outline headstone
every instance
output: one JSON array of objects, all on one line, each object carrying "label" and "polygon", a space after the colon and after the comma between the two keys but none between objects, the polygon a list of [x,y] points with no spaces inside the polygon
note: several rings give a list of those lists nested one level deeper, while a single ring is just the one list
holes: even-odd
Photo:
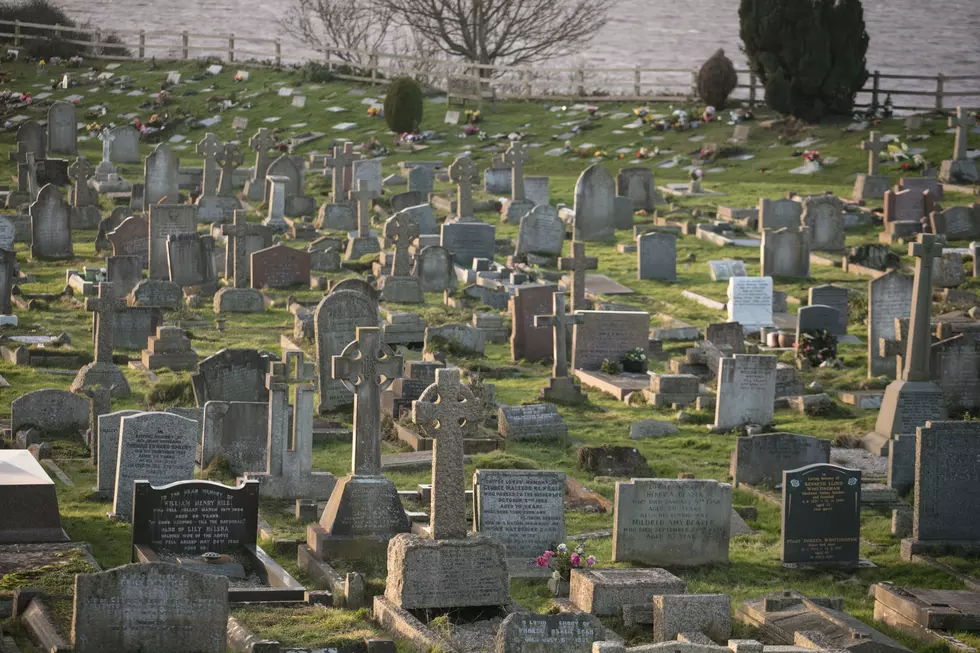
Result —
[{"label": "headstone", "polygon": [[188,570],[163,562],[124,565],[104,572],[76,575],[72,627],[72,643],[77,653],[100,653],[107,651],[122,653],[225,653],[228,627],[228,579]]},{"label": "headstone", "polygon": [[42,433],[63,434],[83,431],[89,426],[90,410],[89,401],[83,396],[63,390],[55,389],[40,389],[19,396],[11,402],[11,434],[16,435],[18,431],[32,427],[39,429]]},{"label": "headstone", "polygon": [[139,216],[132,216],[125,219],[113,230],[107,234],[107,238],[111,244],[114,256],[135,256],[140,258],[142,269],[148,269],[149,250],[148,223],[146,218]]},{"label": "headstone", "polygon": [[648,167],[635,166],[621,169],[616,178],[616,195],[630,198],[634,210],[652,212],[656,207],[657,203],[661,201],[657,193],[653,171]]},{"label": "headstone", "polygon": [[972,411],[980,406],[980,340],[973,333],[963,333],[933,344],[931,348],[931,366],[941,389],[946,403],[955,409]]},{"label": "headstone", "polygon": [[474,531],[496,538],[503,544],[508,558],[520,558],[526,562],[534,559],[556,543],[565,542],[564,494],[565,473],[552,471],[505,470],[477,469],[473,478],[473,499]]},{"label": "headstone", "polygon": [[842,252],[845,248],[844,213],[843,203],[837,196],[830,194],[805,197],[802,203],[802,214],[801,219],[803,226],[809,227],[810,241],[810,247],[815,250],[835,252]]},{"label": "headstone", "polygon": [[933,267],[932,274],[934,288],[956,288],[966,281],[966,276],[963,264],[963,258],[961,254],[957,252],[945,252],[940,256],[933,260]]},{"label": "headstone", "polygon": [[576,182],[575,193],[575,203],[574,240],[589,242],[614,240],[613,209],[614,198],[616,194],[615,183],[610,174],[602,164],[594,164],[584,171]]},{"label": "headstone", "polygon": [[237,475],[265,470],[267,466],[268,412],[268,403],[257,402],[221,401],[209,401],[204,404],[203,423],[203,430],[199,463],[204,469],[217,455],[225,459],[231,472]]},{"label": "headstone", "polygon": [[775,393],[777,356],[767,355],[737,354],[730,358],[722,358],[719,362],[714,430],[724,432],[749,424],[765,426],[772,422]]},{"label": "headstone", "polygon": [[747,276],[747,273],[744,262],[740,260],[732,260],[727,259],[718,261],[713,260],[708,262],[710,275],[713,281],[727,281],[731,278],[736,276],[741,277]]},{"label": "headstone", "polygon": [[552,257],[560,255],[562,250],[565,234],[565,226],[558,215],[557,211],[549,204],[540,204],[520,219],[515,254],[519,256],[523,254],[533,254]]},{"label": "headstone", "polygon": [[148,210],[161,203],[170,204],[180,204],[180,197],[178,184],[179,176],[179,159],[171,151],[167,143],[160,143],[145,160],[144,167],[144,185],[143,206]]},{"label": "headstone", "polygon": [[310,253],[280,244],[251,253],[251,277],[250,281],[252,289],[275,288],[287,288],[298,284],[308,286],[310,278]]},{"label": "headstone", "polygon": [[624,605],[635,604],[650,605],[654,596],[671,595],[684,595],[687,591],[687,585],[685,581],[664,569],[658,568],[581,568],[572,571],[570,583],[570,601],[577,609],[601,617],[614,617],[621,618]]},{"label": "headstone", "polygon": [[419,226],[419,231],[421,235],[438,235],[440,225],[436,222],[431,204],[426,203],[420,203],[407,206],[400,211]]},{"label": "headstone", "polygon": [[165,368],[175,371],[184,370],[196,371],[198,362],[198,353],[191,348],[191,342],[182,328],[174,326],[164,326],[157,329],[156,334],[148,339],[147,347],[142,352],[142,361],[144,366],[150,370]]},{"label": "headstone", "polygon": [[410,169],[408,175],[408,188],[409,192],[416,192],[420,194],[424,201],[428,198],[429,194],[433,192],[435,177],[434,171],[428,167],[418,166]]},{"label": "headstone", "polygon": [[799,308],[797,319],[796,342],[800,342],[801,334],[810,331],[826,331],[832,335],[838,335],[834,332],[838,329],[840,322],[840,312],[833,307],[817,304]]},{"label": "headstone", "polygon": [[382,159],[361,159],[353,161],[353,177],[352,188],[360,188],[360,182],[364,182],[365,188],[373,193],[381,194],[383,190],[382,182],[383,178]]},{"label": "headstone", "polygon": [[72,155],[77,155],[77,122],[75,105],[66,101],[54,101],[48,109],[47,120],[47,152],[53,155],[57,154]]},{"label": "headstone", "polygon": [[149,278],[169,280],[170,276],[167,242],[169,236],[181,234],[196,234],[197,210],[194,205],[151,205],[148,210],[149,248],[148,252]]},{"label": "headstone", "polygon": [[136,129],[129,125],[120,125],[110,129],[110,161],[117,163],[140,163],[142,159],[139,148],[140,134]]},{"label": "headstone", "polygon": [[558,285],[518,286],[509,302],[509,310],[512,320],[512,328],[510,340],[511,350],[511,360],[539,361],[551,358],[553,354],[553,336],[551,327],[535,328],[535,316],[547,314],[552,306],[554,293],[559,290]]},{"label": "headstone", "polygon": [[379,323],[378,305],[372,298],[355,290],[334,290],[320,301],[314,315],[317,366],[319,382],[318,387],[320,412],[326,412],[351,403],[351,394],[339,380],[333,380],[330,373],[332,358],[341,354],[348,345],[356,339],[356,328],[361,327],[376,327]]},{"label": "headstone", "polygon": [[761,275],[765,277],[787,277],[804,278],[809,277],[810,269],[810,236],[808,227],[801,227],[791,228],[787,227],[775,230],[763,230],[761,245]]},{"label": "headstone", "polygon": [[417,304],[424,303],[424,295],[418,278],[411,274],[412,264],[410,248],[419,235],[418,224],[404,213],[397,213],[385,222],[384,236],[387,241],[394,242],[394,252],[390,275],[383,275],[380,280],[381,300],[398,303]]},{"label": "headstone", "polygon": [[835,564],[853,565],[858,562],[861,521],[861,471],[823,463],[782,471],[782,484],[781,560],[785,563]]},{"label": "headstone", "polygon": [[895,223],[910,223],[918,225],[921,219],[929,215],[933,207],[933,198],[930,192],[911,189],[896,191],[887,191],[884,195],[884,223],[887,228],[892,228]]},{"label": "headstone", "polygon": [[612,552],[612,562],[637,562],[652,566],[695,566],[727,563],[729,554],[732,489],[731,485],[710,480],[642,478],[616,484]]},{"label": "headstone", "polygon": [[524,181],[526,200],[535,206],[550,204],[550,178],[543,176],[525,176]]},{"label": "headstone", "polygon": [[271,205],[271,185],[268,181],[269,177],[285,177],[289,179],[285,184],[284,214],[288,217],[296,217],[312,215],[315,209],[315,204],[312,197],[304,196],[304,175],[301,161],[297,161],[295,157],[284,154],[272,162],[268,167],[263,194],[263,203]]},{"label": "headstone", "polygon": [[607,359],[618,362],[625,353],[636,348],[647,349],[649,345],[650,314],[645,312],[613,311],[577,311],[583,318],[582,323],[575,325],[573,330],[572,369],[594,370],[599,369],[603,361]]},{"label": "headstone", "polygon": [[423,292],[441,292],[456,288],[456,278],[453,268],[452,254],[445,248],[439,245],[423,247],[417,256],[413,275],[419,278]]},{"label": "headstone", "polygon": [[167,257],[170,281],[182,287],[197,286],[203,286],[209,290],[209,294],[214,292],[216,283],[216,272],[214,268],[214,239],[210,236],[201,236],[195,233],[184,233],[167,236]]},{"label": "headstone", "polygon": [[847,288],[830,285],[812,286],[808,291],[808,306],[824,305],[835,309],[838,313],[838,321],[836,325],[829,329],[830,333],[836,336],[845,335],[847,331],[849,311],[849,292]]},{"label": "headstone", "polygon": [[70,388],[75,391],[100,385],[112,389],[112,396],[128,397],[131,393],[127,380],[113,360],[113,352],[116,341],[116,314],[127,310],[127,301],[117,296],[115,286],[110,282],[99,282],[98,287],[98,298],[91,297],[85,298],[85,310],[93,314],[93,338],[95,342],[95,352],[94,361],[80,368]]},{"label": "headstone", "polygon": [[563,441],[567,437],[568,429],[555,405],[550,403],[542,403],[517,406],[501,406],[498,410],[498,433],[511,441],[528,441],[556,440]]},{"label": "headstone", "polygon": [[365,255],[377,253],[381,250],[376,233],[371,231],[371,215],[373,200],[380,196],[380,192],[369,188],[366,182],[359,180],[355,190],[349,191],[348,196],[351,202],[356,203],[357,209],[357,230],[349,239],[344,259],[348,261],[355,261]]},{"label": "headstone", "polygon": [[272,161],[269,153],[276,146],[276,141],[269,129],[262,127],[248,141],[249,148],[256,152],[256,160],[250,177],[246,183],[244,192],[247,198],[252,201],[261,201],[263,197],[265,180],[268,168]]},{"label": "headstone", "polygon": [[913,278],[901,274],[896,271],[891,271],[869,282],[868,299],[868,378],[886,376],[893,379],[896,374],[896,354],[883,356],[880,344],[882,340],[896,341],[895,320],[901,318],[908,318],[911,313],[913,286]]},{"label": "headstone", "polygon": [[765,484],[773,487],[782,482],[782,472],[820,463],[828,463],[830,454],[830,441],[810,436],[781,432],[752,435],[737,438],[735,448],[731,453],[730,472],[735,486],[741,483],[753,485]]},{"label": "headstone", "polygon": [[[145,346],[148,338],[155,333],[156,329],[163,324],[163,316],[162,311],[159,307],[131,306],[113,314],[115,323],[114,332],[115,346],[122,349],[140,349]],[[146,283],[150,280],[143,280],[134,290],[134,295],[138,292],[141,284]],[[168,282],[160,282],[168,285],[177,288]]]},{"label": "headstone", "polygon": [[732,277],[729,279],[727,308],[729,321],[741,323],[748,331],[755,331],[762,327],[769,327],[773,325],[773,282],[771,277]]},{"label": "headstone", "polygon": [[47,137],[46,130],[37,122],[33,120],[26,120],[17,129],[16,138],[16,142],[25,144],[26,148],[26,152],[32,153],[37,161],[45,160],[47,153]]},{"label": "headstone", "polygon": [[478,179],[478,172],[475,164],[469,156],[460,156],[450,165],[448,170],[450,179],[457,187],[457,206],[456,213],[457,217],[464,218],[472,217],[474,213],[473,209],[472,190]]},{"label": "headstone", "polygon": [[505,618],[496,635],[494,653],[593,653],[593,643],[604,639],[605,631],[601,622],[594,615],[575,613],[567,613],[552,615],[543,615],[527,613],[514,613]]},{"label": "headstone", "polygon": [[573,377],[569,375],[567,356],[568,349],[567,342],[569,326],[574,327],[583,323],[585,319],[582,314],[567,314],[565,308],[565,297],[563,292],[553,292],[552,309],[550,314],[534,315],[534,327],[550,327],[552,332],[553,348],[553,360],[552,375],[538,400],[569,405],[577,405],[585,402],[587,398],[578,387]]},{"label": "headstone", "polygon": [[682,634],[686,639],[696,634],[706,638],[706,642],[728,641],[732,633],[731,614],[731,598],[727,595],[719,594],[654,595],[652,621],[653,641],[661,643],[674,643]]},{"label": "headstone", "polygon": [[955,129],[954,149],[952,159],[944,160],[941,165],[939,177],[941,182],[967,185],[980,182],[980,172],[975,161],[969,157],[967,131],[975,124],[975,120],[964,107],[958,106],[956,110],[956,115],[948,118],[948,126]]},{"label": "headstone", "polygon": [[0,324],[17,326],[17,318],[13,314],[11,298],[11,293],[17,276],[16,267],[16,256],[14,251],[0,248]]},{"label": "headstone", "polygon": [[269,363],[268,356],[253,349],[237,349],[225,348],[199,362],[197,374],[191,377],[196,403],[200,408],[210,401],[268,402],[268,392],[265,386],[265,379]]},{"label": "headstone", "polygon": [[116,473],[113,512],[117,520],[129,522],[132,518],[133,496],[133,483],[137,480],[147,480],[156,486],[193,478],[195,454],[199,433],[199,427],[196,421],[168,413],[148,412],[121,418],[121,424]]},{"label": "headstone", "polygon": [[801,219],[803,208],[801,203],[791,199],[782,199],[772,200],[761,197],[758,208],[758,228],[761,232],[766,229],[776,230],[785,228],[796,231],[801,225]]},{"label": "headstone", "polygon": [[468,268],[472,265],[473,259],[480,258],[493,259],[496,229],[493,225],[481,222],[456,222],[454,223],[444,223],[441,227],[440,245],[451,253],[455,262],[460,266]]},{"label": "headstone", "polygon": [[504,167],[492,167],[484,170],[484,191],[489,194],[495,195],[508,194],[512,193],[512,176],[510,170]]},{"label": "headstone", "polygon": [[677,237],[670,233],[654,231],[642,234],[636,238],[637,246],[637,279],[642,280],[656,280],[672,282],[676,280],[676,245]]},{"label": "headstone", "polygon": [[24,450],[0,450],[0,493],[3,497],[4,508],[0,513],[0,544],[24,544],[54,542],[65,542],[69,539],[61,525],[57,496],[54,483],[31,452]]},{"label": "headstone", "polygon": [[55,185],[47,184],[38,191],[36,200],[30,205],[31,235],[31,258],[43,260],[71,259],[74,255],[71,230],[70,208],[62,197],[61,191]]},{"label": "headstone", "polygon": [[175,283],[166,280],[148,279],[143,279],[136,284],[129,296],[128,300],[133,307],[151,307],[168,310],[175,310],[181,306],[183,299],[181,287]]},{"label": "headstone", "polygon": [[933,211],[930,216],[930,221],[933,233],[946,235],[947,241],[968,240],[974,240],[980,237],[980,204],[975,203],[970,206],[953,206],[940,211]]},{"label": "headstone", "polygon": [[331,170],[332,184],[332,198],[334,203],[341,203],[347,198],[347,194],[354,188],[352,169],[353,162],[360,159],[361,154],[353,152],[353,143],[347,141],[341,146],[333,146],[332,155],[326,155],[324,162],[324,176],[326,176],[327,170]]},{"label": "headstone", "polygon": [[426,327],[424,334],[425,350],[436,350],[442,346],[448,346],[464,353],[483,356],[485,350],[486,336],[483,330],[466,324],[450,323],[435,327]]},{"label": "headstone", "polygon": [[133,410],[122,410],[100,415],[97,422],[98,433],[96,445],[97,449],[97,481],[95,490],[100,497],[111,498],[114,492],[118,454],[118,447],[122,418],[138,414],[141,411]]}]

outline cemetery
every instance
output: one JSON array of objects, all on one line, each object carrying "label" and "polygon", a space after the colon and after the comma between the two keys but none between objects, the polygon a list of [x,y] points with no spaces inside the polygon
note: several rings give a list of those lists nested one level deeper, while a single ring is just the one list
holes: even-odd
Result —
[{"label": "cemetery", "polygon": [[951,104],[893,111],[890,104],[822,118],[760,97],[702,97],[590,99],[585,93],[518,100],[463,93],[435,75],[350,74],[354,67],[190,56],[185,39],[183,57],[6,56],[0,66],[0,374],[0,653],[258,653],[339,651],[377,653],[751,653],[976,651],[980,646],[980,286],[976,257],[980,235],[980,92]]}]

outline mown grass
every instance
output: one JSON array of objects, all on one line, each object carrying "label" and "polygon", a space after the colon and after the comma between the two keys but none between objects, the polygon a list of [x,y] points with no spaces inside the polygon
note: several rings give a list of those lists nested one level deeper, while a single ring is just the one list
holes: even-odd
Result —
[{"label": "mown grass", "polygon": [[[122,123],[130,112],[145,121],[152,113],[183,114],[198,120],[220,114],[221,122],[207,129],[187,123],[176,126],[162,140],[181,134],[188,149],[178,151],[183,166],[201,165],[192,145],[211,130],[222,140],[248,137],[260,126],[276,128],[280,139],[304,131],[322,131],[327,135],[296,150],[297,155],[326,150],[341,139],[391,141],[382,120],[367,117],[364,97],[380,98],[384,87],[365,88],[366,95],[351,94],[356,85],[342,82],[303,84],[299,72],[235,66],[250,71],[250,81],[234,84],[230,67],[217,77],[207,76],[197,62],[123,65],[114,73],[132,77],[128,90],[158,91],[169,70],[180,70],[186,83],[170,90],[174,100],[166,107],[138,108],[149,99],[82,87],[53,92],[54,99],[80,93],[79,120]],[[885,514],[866,511],[862,516],[863,553],[879,568],[849,572],[784,570],[778,561],[779,515],[776,507],[738,490],[735,504],[758,506],[757,534],[733,540],[730,566],[675,571],[689,582],[689,591],[727,593],[736,602],[789,586],[814,596],[844,596],[848,610],[871,624],[872,604],[866,595],[869,584],[882,580],[931,587],[960,587],[959,581],[932,568],[902,562]],[[734,435],[709,435],[704,427],[712,416],[691,411],[694,423],[679,424],[679,435],[640,441],[628,440],[629,424],[644,417],[671,418],[673,411],[627,405],[592,391],[589,405],[558,408],[570,429],[569,445],[509,443],[504,454],[477,456],[467,468],[467,479],[479,465],[559,469],[612,499],[614,482],[594,479],[576,466],[576,444],[629,444],[645,455],[657,477],[674,477],[680,472],[692,472],[699,478],[726,480]],[[709,173],[704,184],[725,196],[675,200],[679,207],[711,214],[718,205],[753,207],[759,198],[830,191],[848,197],[855,174],[866,169],[866,154],[857,147],[867,133],[845,131],[846,123],[770,131],[755,121],[746,151],[756,157],[750,161],[717,160],[725,172]],[[632,288],[636,294],[616,298],[616,302],[655,314],[659,311],[698,325],[726,319],[724,315],[682,297],[684,289],[724,300],[727,284],[711,282],[706,261],[723,257],[742,258],[750,274],[759,274],[759,251],[751,248],[725,249],[689,237],[678,240],[678,282],[637,281],[635,255],[617,254],[614,244],[588,244],[588,254],[600,258],[599,271]],[[550,176],[552,203],[572,204],[576,177],[594,158],[548,157],[545,151],[562,145],[571,120],[584,120],[585,111],[570,105],[556,109],[543,103],[504,102],[493,112],[484,106],[481,128],[490,136],[522,131],[532,157],[526,173]],[[688,157],[706,143],[724,144],[733,129],[721,121],[682,133],[621,129],[632,117],[633,104],[604,105],[588,129],[567,139],[576,147],[592,142],[611,173],[631,162],[615,153],[620,148],[660,147]],[[70,488],[56,481],[64,525],[73,540],[90,541],[94,556],[105,569],[129,562],[130,527],[104,518],[112,503],[91,500],[95,471],[82,461],[60,462],[76,484]],[[303,287],[269,293],[276,304],[263,315],[229,315],[224,333],[218,333],[210,307],[167,314],[167,320],[201,320],[206,326],[191,328],[193,347],[204,357],[224,347],[250,347],[279,352],[279,334],[292,331],[292,316],[283,309],[286,296],[313,303],[322,294]],[[250,608],[235,613],[263,636],[303,645],[325,646],[356,639],[374,630],[363,614],[319,609]],[[462,137],[460,128],[441,124],[446,106],[428,97],[423,127],[438,134],[416,152],[392,150],[384,160],[384,174],[396,173],[398,161],[440,159],[445,164],[466,145],[481,168],[506,147],[505,139]],[[511,360],[507,344],[488,345],[484,359],[472,361],[491,371],[499,402],[511,404],[532,401],[550,374],[550,365]],[[65,269],[105,264],[94,252],[95,231],[75,230],[75,260],[58,262],[30,262],[28,243],[16,244],[20,266],[38,280],[23,287],[26,292],[55,292],[65,286]],[[67,302],[29,313],[17,311],[22,325],[10,333],[71,333],[73,347],[91,353],[90,315]],[[775,412],[775,428],[825,438],[862,434],[874,425],[875,412],[851,409],[828,418],[809,418],[786,409]],[[134,397],[113,402],[113,409],[159,407],[186,399],[187,372],[163,372],[155,385],[135,370],[125,369]],[[10,400],[41,387],[67,387],[71,378],[50,370],[16,367],[0,361],[0,372],[12,386],[0,390],[0,415],[9,415]],[[926,157],[936,166],[951,154],[953,142],[941,117],[930,117],[920,130],[908,134],[900,120],[884,120],[874,128],[906,138],[930,135],[909,145],[927,148]],[[803,372],[804,381],[819,381],[826,391],[858,387],[866,378],[866,346],[843,345],[844,369]],[[805,299],[807,287],[828,282],[866,291],[868,280],[834,268],[813,266],[811,280],[776,280],[792,298]],[[304,538],[306,527],[292,516],[292,504],[262,500],[261,512],[279,537]],[[6,64],[12,78],[7,87],[37,94],[65,71],[55,66],[39,77],[32,65]],[[351,444],[332,442],[314,447],[314,468],[341,476],[349,472]],[[794,143],[809,137],[820,139],[813,147],[838,160],[813,177],[788,174],[802,163]],[[422,306],[397,309],[419,311],[430,325],[469,320],[473,309],[448,310],[439,295],[430,294]],[[535,611],[548,611],[550,599],[543,584],[516,580],[512,585],[514,598]],[[566,515],[569,534],[610,528],[613,516],[575,511]],[[412,489],[431,480],[427,470],[389,474],[399,489]],[[515,238],[518,226],[501,223],[496,212],[483,212],[478,217],[497,226],[497,238]],[[312,172],[307,178],[307,192],[321,202],[327,197],[328,183]],[[678,168],[653,168],[659,184],[686,181],[686,173]],[[80,153],[97,163],[101,158],[101,142],[91,137],[79,143]],[[605,566],[611,558],[611,540],[603,539],[586,544]],[[276,93],[281,83],[308,97],[302,110]],[[876,239],[873,228],[847,232],[849,246]],[[865,339],[866,328],[858,311],[849,324],[849,333]],[[122,165],[121,173],[132,182],[142,179],[142,166]],[[303,582],[293,557],[276,553],[276,559]],[[43,120],[46,107],[38,104],[15,112]],[[233,117],[248,117],[249,126],[240,136],[232,128]],[[965,204],[973,199],[964,194],[948,194],[945,205]],[[681,357],[688,343],[667,343],[670,354]],[[77,443],[60,448],[61,455],[82,456]],[[249,220],[260,221],[265,207],[250,205]],[[0,173],[15,175],[14,164],[2,157]],[[96,104],[106,107],[105,116],[85,117]],[[220,98],[238,103],[226,112],[217,109]],[[358,124],[351,132],[333,129],[340,121]],[[0,139],[11,150],[15,132],[7,130]],[[949,563],[972,572],[975,562],[956,560]],[[882,169],[897,181],[897,166],[887,163]],[[651,105],[653,112],[670,113],[672,105]],[[617,242],[629,242],[633,234],[620,230]],[[664,155],[641,165],[654,166],[674,155]],[[371,570],[370,583],[384,582],[380,572]],[[980,147],[980,136],[970,133],[970,148]],[[666,370],[666,361],[653,361],[653,371]],[[333,416],[349,423],[350,413],[342,410]],[[929,647],[902,639],[920,653]],[[436,192],[451,192],[448,184],[439,182]],[[385,452],[400,451],[399,446],[385,442]],[[650,222],[651,216],[636,216],[637,223]],[[289,246],[305,247],[307,243],[287,240]],[[344,107],[341,113],[326,112],[327,107]],[[760,121],[774,116],[758,111]],[[144,156],[154,146],[143,143]],[[326,275],[337,279],[351,272]]]}]

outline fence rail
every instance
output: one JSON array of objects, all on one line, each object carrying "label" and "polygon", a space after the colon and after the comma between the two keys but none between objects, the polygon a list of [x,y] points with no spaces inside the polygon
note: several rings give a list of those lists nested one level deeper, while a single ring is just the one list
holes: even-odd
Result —
[{"label": "fence rail", "polygon": [[[446,91],[454,78],[491,90],[498,99],[605,101],[687,100],[696,97],[696,70],[631,67],[597,68],[582,66],[574,67],[502,66],[373,51],[332,48],[319,53],[321,63],[329,67],[338,78],[368,83],[380,83],[389,75],[407,75]],[[298,65],[311,60],[283,57],[282,39],[258,38],[229,34],[202,34],[185,31],[148,31],[144,29],[107,30],[0,20],[0,38],[17,49],[28,41],[50,40],[86,46],[92,58],[120,61],[131,60],[213,58],[230,64],[248,59],[252,65]],[[980,75],[920,75],[874,72],[857,97],[856,107],[881,106],[889,97],[894,109],[916,111],[949,109],[957,105],[980,109]],[[753,106],[764,97],[764,88],[749,70],[738,70],[738,84],[732,97]]]}]

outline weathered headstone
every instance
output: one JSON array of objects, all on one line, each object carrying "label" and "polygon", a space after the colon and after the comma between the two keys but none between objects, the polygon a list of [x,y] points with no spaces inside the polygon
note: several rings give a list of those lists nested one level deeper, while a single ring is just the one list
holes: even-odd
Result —
[{"label": "weathered headstone", "polygon": [[843,203],[839,198],[831,194],[825,194],[805,197],[802,203],[802,214],[801,219],[803,226],[809,227],[810,241],[810,247],[815,250],[835,252],[842,252],[845,248],[845,235],[844,226]]},{"label": "weathered headstone", "polygon": [[494,225],[478,222],[464,222],[442,223],[440,234],[440,245],[451,253],[455,262],[462,267],[469,268],[472,264],[473,259],[478,258],[493,259],[496,229]]},{"label": "weathered headstone", "polygon": [[787,470],[793,470],[810,465],[829,462],[830,450],[830,441],[810,436],[782,432],[761,434],[739,437],[731,454],[730,473],[734,486],[744,482],[751,485],[764,484],[774,486],[782,481],[782,473]]},{"label": "weathered headstone", "polygon": [[202,407],[210,401],[268,402],[268,393],[264,383],[269,363],[268,357],[254,349],[235,349],[225,348],[199,362],[197,373],[191,379],[197,406]]},{"label": "weathered headstone", "polygon": [[95,491],[101,498],[111,498],[114,492],[118,454],[118,447],[121,428],[121,418],[134,415],[140,412],[136,410],[122,410],[104,414],[98,417],[97,426],[98,431],[96,445],[97,481]]},{"label": "weathered headstone", "polygon": [[777,356],[767,355],[737,354],[730,358],[722,358],[719,362],[716,402],[715,420],[712,430],[724,432],[749,424],[766,425],[772,421],[775,395]]},{"label": "weathered headstone", "polygon": [[636,238],[637,248],[637,279],[642,280],[658,280],[671,282],[676,280],[676,235],[670,233],[653,231],[642,234]]},{"label": "weathered headstone", "polygon": [[510,339],[511,351],[511,359],[515,361],[523,359],[529,361],[545,360],[553,356],[553,339],[551,327],[535,328],[535,316],[547,314],[552,305],[554,293],[559,289],[557,285],[518,286],[510,300],[509,310],[512,320],[512,327]]},{"label": "weathered headstone", "polygon": [[801,219],[803,208],[801,203],[791,199],[782,199],[772,200],[761,197],[758,208],[758,227],[760,231],[767,229],[776,230],[786,228],[796,231],[801,225]]},{"label": "weathered headstone", "polygon": [[66,101],[54,101],[49,108],[47,116],[47,153],[53,154],[77,155],[77,122],[75,105]]},{"label": "weathered headstone", "polygon": [[180,234],[196,234],[197,210],[194,205],[171,205],[151,205],[148,210],[149,248],[148,252],[149,278],[169,280],[170,276],[167,242],[169,236]]},{"label": "weathered headstone", "polygon": [[142,160],[139,147],[140,137],[140,132],[129,125],[120,125],[110,129],[111,138],[109,139],[110,147],[110,161],[117,163],[140,163]]},{"label": "weathered headstone", "polygon": [[641,210],[652,212],[656,207],[657,203],[661,201],[657,193],[653,171],[649,168],[640,166],[622,168],[616,176],[616,187],[617,195],[627,197],[631,200],[633,209],[637,211]]},{"label": "weathered headstone", "polygon": [[565,233],[565,226],[555,209],[546,203],[537,206],[520,219],[515,254],[519,256],[523,254],[532,254],[553,257],[561,254]]},{"label": "weathered headstone", "polygon": [[452,254],[445,248],[440,245],[424,247],[419,253],[416,258],[413,275],[419,278],[423,292],[442,292],[456,287],[456,277],[453,269]]},{"label": "weathered headstone", "polygon": [[203,469],[218,455],[225,459],[231,472],[237,475],[265,470],[267,466],[268,412],[268,404],[260,402],[218,401],[209,401],[204,404],[202,441],[199,463]]},{"label": "weathered headstone", "polygon": [[838,322],[834,328],[828,329],[835,336],[845,335],[847,331],[849,312],[849,292],[847,288],[830,285],[812,286],[808,291],[808,306],[823,305],[836,309],[838,313]]},{"label": "weathered headstone", "polygon": [[473,499],[474,531],[496,538],[505,546],[507,558],[519,558],[526,562],[534,559],[550,547],[565,540],[564,496],[565,473],[552,471],[503,470],[477,469],[473,478]]},{"label": "weathered headstone", "polygon": [[589,242],[614,240],[613,209],[614,199],[616,192],[614,180],[602,164],[594,164],[584,171],[576,182],[575,193],[575,201],[574,240]]},{"label": "weathered headstone", "polygon": [[330,373],[332,358],[341,354],[348,345],[356,339],[356,328],[361,327],[376,327],[379,323],[378,305],[372,298],[362,293],[352,290],[334,290],[320,301],[314,315],[317,366],[319,382],[318,387],[320,412],[326,412],[352,402],[351,394],[339,380],[333,380]]},{"label": "weathered headstone", "polygon": [[954,149],[952,159],[942,161],[939,177],[941,182],[967,185],[977,183],[980,179],[980,172],[975,161],[969,157],[967,131],[977,122],[970,115],[966,108],[959,106],[956,109],[956,115],[948,118],[948,126],[955,129]]},{"label": "weathered headstone", "polygon": [[896,354],[886,356],[882,355],[881,340],[896,340],[895,320],[899,318],[908,318],[911,313],[913,290],[913,278],[899,273],[894,270],[868,282],[868,378],[886,376],[893,379],[896,374]]},{"label": "weathered headstone", "polygon": [[586,309],[585,298],[585,292],[586,270],[598,268],[598,258],[585,256],[585,243],[576,240],[571,243],[571,256],[558,258],[558,268],[562,271],[571,272],[569,288],[571,299],[571,312],[578,312]]},{"label": "weathered headstone", "polygon": [[179,184],[179,158],[172,153],[167,143],[160,143],[144,161],[144,171],[143,205],[147,211],[152,207],[162,203],[169,204],[180,204]]},{"label": "weathered headstone", "polygon": [[593,615],[577,613],[567,613],[552,615],[545,615],[526,613],[514,613],[505,618],[496,635],[494,653],[592,653],[594,642],[602,641],[606,635],[601,621]]},{"label": "weathered headstone", "polygon": [[804,278],[809,277],[810,253],[810,242],[809,229],[805,227],[787,227],[774,230],[763,230],[761,245],[761,275],[765,277],[789,277]]},{"label": "weathered headstone", "polygon": [[638,347],[646,351],[649,345],[650,314],[645,312],[619,311],[580,311],[576,313],[583,315],[583,321],[573,327],[572,362],[572,369],[594,370],[599,369],[603,361],[607,359],[618,362],[624,354]]},{"label": "weathered headstone", "polygon": [[250,282],[253,289],[272,288],[286,288],[296,285],[308,286],[310,279],[310,253],[302,250],[279,244],[251,253],[251,277]]},{"label": "weathered headstone", "polygon": [[71,229],[70,208],[63,198],[59,189],[51,184],[47,184],[38,191],[36,200],[29,207],[31,227],[31,256],[37,260],[66,259],[74,257]]}]

